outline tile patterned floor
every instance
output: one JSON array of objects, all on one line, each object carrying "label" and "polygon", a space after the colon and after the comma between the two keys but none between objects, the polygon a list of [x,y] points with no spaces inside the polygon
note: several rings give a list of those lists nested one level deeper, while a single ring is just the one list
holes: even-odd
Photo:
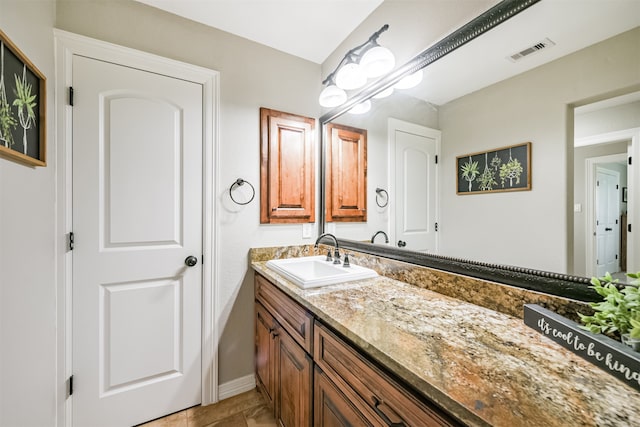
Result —
[{"label": "tile patterned floor", "polygon": [[256,390],[252,390],[205,407],[197,406],[142,425],[139,427],[276,427],[276,423],[271,411],[267,406],[261,394]]}]

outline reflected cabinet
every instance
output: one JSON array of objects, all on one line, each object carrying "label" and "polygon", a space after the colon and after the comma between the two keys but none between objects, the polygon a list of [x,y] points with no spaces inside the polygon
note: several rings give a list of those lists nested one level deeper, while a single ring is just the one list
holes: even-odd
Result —
[{"label": "reflected cabinet", "polygon": [[330,123],[326,126],[327,137],[329,142],[326,155],[326,169],[327,173],[326,182],[326,222],[367,222],[366,198],[367,180],[367,130]]}]

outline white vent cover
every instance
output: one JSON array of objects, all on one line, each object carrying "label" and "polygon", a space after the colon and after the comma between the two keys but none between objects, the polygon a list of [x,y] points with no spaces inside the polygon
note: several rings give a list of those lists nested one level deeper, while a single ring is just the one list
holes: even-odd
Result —
[{"label": "white vent cover", "polygon": [[508,59],[515,62],[524,58],[525,57],[549,48],[555,45],[553,41],[547,38],[546,38],[541,41],[537,43],[518,52],[508,56]]}]

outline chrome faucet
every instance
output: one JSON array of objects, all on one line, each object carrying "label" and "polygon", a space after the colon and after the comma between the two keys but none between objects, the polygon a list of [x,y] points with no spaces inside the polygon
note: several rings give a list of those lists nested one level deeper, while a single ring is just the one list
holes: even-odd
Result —
[{"label": "chrome faucet", "polygon": [[382,234],[383,235],[385,239],[385,243],[389,243],[389,240],[387,235],[384,231],[380,230],[381,231],[377,231],[371,238],[371,243],[374,243],[376,237],[380,234]]},{"label": "chrome faucet", "polygon": [[[318,248],[319,243],[324,237],[328,237],[333,239],[334,243],[334,250],[333,263],[336,264],[340,264],[340,260],[339,245],[336,237],[332,234],[328,233],[324,233],[318,237],[315,243],[314,248]],[[330,250],[327,256],[327,261],[331,261],[331,255]]]}]

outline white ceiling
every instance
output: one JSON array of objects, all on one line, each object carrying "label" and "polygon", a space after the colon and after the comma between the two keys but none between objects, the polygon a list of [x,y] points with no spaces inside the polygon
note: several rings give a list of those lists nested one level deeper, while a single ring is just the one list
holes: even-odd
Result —
[{"label": "white ceiling", "polygon": [[[370,16],[373,21],[383,20],[394,28],[395,46],[391,36],[380,42],[392,50],[405,48],[421,34],[445,20],[451,20],[451,16],[440,16],[436,11],[446,15],[448,5],[459,13],[476,9],[477,0],[420,0],[383,0],[355,0],[135,0],[320,64],[361,24]],[[423,83],[410,94],[440,106],[459,97],[518,74],[633,28],[640,26],[640,0],[543,0],[426,68]],[[556,45],[514,63],[506,58],[546,38],[551,39]],[[449,22],[453,29],[461,24]],[[427,47],[418,47],[416,52]]]},{"label": "white ceiling", "polygon": [[[640,0],[543,0],[426,68],[423,83],[413,95],[439,105],[544,64],[631,29],[640,26]],[[516,62],[510,61],[509,56],[541,41],[547,37],[556,44],[550,48],[539,51]],[[640,55],[640,40],[637,53]]]},{"label": "white ceiling", "polygon": [[352,31],[374,10],[381,4],[383,0],[135,0],[169,12],[242,37],[313,62],[321,64]]}]

